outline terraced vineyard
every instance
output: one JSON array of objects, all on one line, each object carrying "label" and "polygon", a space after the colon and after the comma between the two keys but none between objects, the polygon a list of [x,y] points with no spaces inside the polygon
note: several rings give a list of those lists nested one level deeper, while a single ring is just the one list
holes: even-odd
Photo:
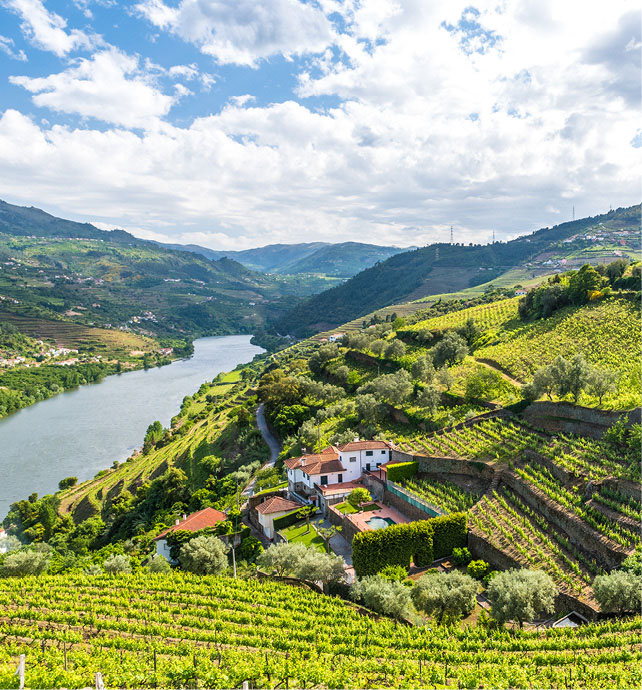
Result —
[{"label": "terraced vineyard", "polygon": [[440,509],[445,513],[464,511],[472,507],[478,498],[475,494],[464,490],[451,482],[425,479],[410,479],[401,482],[401,486],[410,493]]},{"label": "terraced vineyard", "polygon": [[565,486],[552,475],[549,470],[539,465],[533,464],[515,470],[519,477],[542,492],[551,499],[581,519],[602,535],[615,544],[629,550],[640,543],[640,528],[626,525],[609,517],[586,503],[583,494],[578,487],[569,488]]},{"label": "terraced vineyard", "polygon": [[517,309],[520,297],[514,297],[457,311],[415,323],[407,329],[420,331],[425,330],[440,331],[453,329],[463,325],[469,319],[473,319],[481,329],[488,330],[503,324],[517,317],[518,313]]},{"label": "terraced vineyard", "polygon": [[544,437],[521,423],[499,418],[492,418],[458,429],[449,430],[445,433],[399,441],[397,445],[404,451],[414,454],[503,461],[512,458],[527,448],[538,448],[544,441]]},{"label": "terraced vineyard", "polygon": [[625,517],[635,521],[640,522],[642,518],[641,511],[641,504],[640,500],[623,494],[616,490],[610,489],[606,487],[601,487],[598,491],[592,494],[592,500],[596,503],[616,512]]},{"label": "terraced vineyard", "polygon": [[566,536],[554,529],[549,521],[526,505],[523,501],[506,487],[502,486],[499,491],[493,491],[490,496],[485,496],[470,512],[470,525],[473,531],[481,535],[495,547],[507,553],[523,567],[542,568],[548,572],[561,590],[594,604],[590,584],[598,571],[598,566],[592,560],[586,559],[582,553],[571,545]]},{"label": "terraced vineyard", "polygon": [[577,353],[583,353],[589,362],[599,367],[620,373],[621,377],[619,394],[605,397],[603,406],[615,409],[628,409],[640,404],[640,394],[641,386],[639,360],[640,314],[639,305],[628,299],[612,297],[577,309],[567,308],[555,313],[546,319],[526,323],[516,320],[511,323],[505,323],[497,338],[501,341],[475,351],[475,356],[495,361],[517,379],[523,381],[529,380],[536,369],[551,362],[559,355],[569,358]]},{"label": "terraced vineyard", "polygon": [[163,576],[147,574],[124,576],[45,576],[20,580],[0,580],[1,617],[0,686],[16,686],[15,670],[19,654],[26,653],[26,686],[32,688],[93,686],[95,672],[100,671],[107,687],[133,688],[180,687],[231,688],[248,681],[251,687],[279,688],[346,687],[484,687],[593,688],[638,687],[642,681],[640,618],[587,625],[577,630],[518,631],[460,628],[405,627],[386,619],[374,620],[342,600],[272,582],[174,574]]}]

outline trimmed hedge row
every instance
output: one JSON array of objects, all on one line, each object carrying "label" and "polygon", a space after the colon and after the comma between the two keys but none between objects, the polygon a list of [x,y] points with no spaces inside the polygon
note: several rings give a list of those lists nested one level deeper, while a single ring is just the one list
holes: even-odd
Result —
[{"label": "trimmed hedge row", "polygon": [[375,574],[388,565],[399,565],[408,568],[412,560],[418,568],[429,566],[435,558],[439,558],[452,554],[452,548],[465,546],[467,542],[467,513],[454,513],[448,515],[423,521],[394,525],[384,529],[362,532],[355,535],[352,542],[353,564],[358,577]]},{"label": "trimmed hedge row", "polygon": [[398,463],[386,466],[387,475],[387,479],[394,482],[410,478],[416,475],[418,471],[418,461]]},{"label": "trimmed hedge row", "polygon": [[282,516],[274,519],[273,522],[274,529],[279,531],[290,526],[295,523],[300,521],[304,518],[298,513],[303,509],[298,508],[293,511]]}]

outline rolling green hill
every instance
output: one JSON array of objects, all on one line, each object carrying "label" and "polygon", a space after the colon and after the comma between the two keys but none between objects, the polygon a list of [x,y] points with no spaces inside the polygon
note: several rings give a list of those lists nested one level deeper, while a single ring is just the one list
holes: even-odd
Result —
[{"label": "rolling green hill", "polygon": [[604,262],[620,256],[639,257],[639,225],[640,205],[539,230],[508,242],[498,242],[488,245],[460,245],[438,244],[398,254],[358,274],[341,285],[314,296],[302,303],[276,322],[275,329],[281,333],[307,334],[336,326],[392,304],[420,299],[430,295],[454,292],[489,281],[519,267],[531,277],[555,270],[563,270],[591,262]]}]

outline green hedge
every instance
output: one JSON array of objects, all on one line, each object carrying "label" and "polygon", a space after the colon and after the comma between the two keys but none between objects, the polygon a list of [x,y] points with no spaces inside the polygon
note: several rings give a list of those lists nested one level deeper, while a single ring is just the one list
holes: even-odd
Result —
[{"label": "green hedge", "polygon": [[302,518],[298,515],[300,508],[299,508],[289,513],[273,520],[274,529],[279,531],[290,526],[295,523],[301,521]]},{"label": "green hedge", "polygon": [[407,568],[412,560],[419,567],[429,566],[434,559],[452,554],[452,548],[465,546],[467,542],[467,513],[456,513],[449,515],[422,521],[396,525],[383,529],[358,533],[352,540],[353,560],[356,574],[360,577],[375,574],[385,567],[391,565],[400,565]]},{"label": "green hedge", "polygon": [[413,462],[398,463],[386,466],[387,478],[391,481],[398,482],[398,481],[410,478],[416,475],[418,471],[418,462]]}]

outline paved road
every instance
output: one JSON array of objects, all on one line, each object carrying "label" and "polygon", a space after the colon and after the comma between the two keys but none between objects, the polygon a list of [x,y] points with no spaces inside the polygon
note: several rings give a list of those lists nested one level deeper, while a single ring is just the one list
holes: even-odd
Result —
[{"label": "paved road", "polygon": [[[264,440],[269,447],[270,451],[270,459],[261,468],[266,468],[274,466],[276,460],[282,449],[281,445],[271,432],[268,426],[264,410],[264,405],[262,402],[257,409],[256,414],[257,426]],[[252,496],[256,481],[254,478],[243,491],[241,495],[248,496]]]}]

